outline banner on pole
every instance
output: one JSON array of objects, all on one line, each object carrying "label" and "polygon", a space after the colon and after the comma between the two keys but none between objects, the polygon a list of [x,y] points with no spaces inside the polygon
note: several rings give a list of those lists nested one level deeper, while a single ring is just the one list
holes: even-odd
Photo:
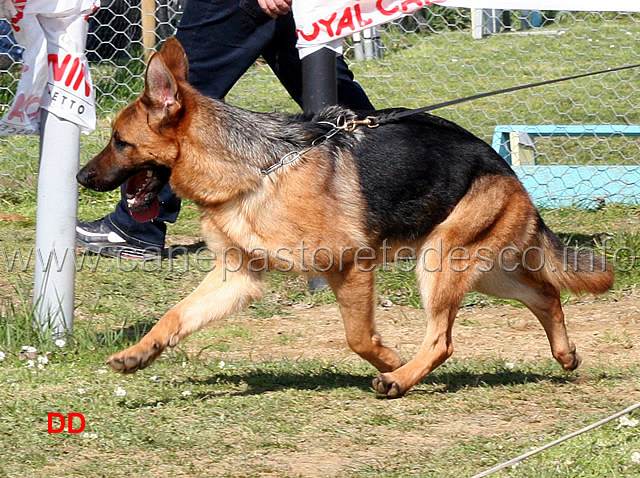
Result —
[{"label": "banner on pole", "polygon": [[611,0],[607,3],[596,0],[340,0],[305,0],[303,1],[294,1],[292,5],[298,37],[298,46],[303,56],[329,43],[352,34],[399,18],[432,4],[453,7],[518,10],[610,11],[640,12],[640,0]]},{"label": "banner on pole", "polygon": [[8,111],[0,121],[0,135],[40,135],[41,108],[46,109],[60,118],[77,124],[83,133],[89,133],[95,129],[96,121],[94,91],[84,50],[88,25],[87,16],[98,8],[100,0],[0,0],[0,17],[5,17],[11,22],[17,42],[25,49],[23,56],[24,64],[14,100]]}]

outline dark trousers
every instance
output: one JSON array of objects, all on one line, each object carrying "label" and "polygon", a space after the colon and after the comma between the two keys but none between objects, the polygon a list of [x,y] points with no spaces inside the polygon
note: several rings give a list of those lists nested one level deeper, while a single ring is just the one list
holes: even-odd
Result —
[{"label": "dark trousers", "polygon": [[[260,55],[264,58],[293,99],[302,107],[302,64],[296,48],[295,25],[291,14],[272,19],[262,15],[254,15],[240,8],[238,0],[188,0],[186,4],[182,19],[176,35],[185,49],[189,62],[189,82],[202,93],[215,98],[223,98]],[[115,211],[107,217],[112,229],[132,243],[145,247],[151,246],[164,247],[166,231],[166,222],[176,222],[180,208],[180,201],[167,184],[159,194],[160,210],[158,217],[151,222],[139,223],[130,215],[122,189],[122,198]],[[339,57],[337,61],[338,101],[341,105],[358,110],[370,110],[374,109],[362,88],[356,83],[343,58]]]}]

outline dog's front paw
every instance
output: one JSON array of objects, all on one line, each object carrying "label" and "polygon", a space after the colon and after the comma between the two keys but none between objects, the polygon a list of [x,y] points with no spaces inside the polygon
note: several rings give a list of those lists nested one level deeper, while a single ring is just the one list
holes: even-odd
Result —
[{"label": "dog's front paw", "polygon": [[145,368],[151,364],[162,352],[164,348],[154,341],[149,344],[140,343],[122,351],[112,355],[107,358],[106,362],[114,371],[126,374],[135,373],[137,370]]},{"label": "dog's front paw", "polygon": [[379,393],[385,395],[390,398],[399,398],[403,396],[408,389],[404,387],[394,378],[392,373],[381,373],[374,379],[372,384],[374,389]]}]

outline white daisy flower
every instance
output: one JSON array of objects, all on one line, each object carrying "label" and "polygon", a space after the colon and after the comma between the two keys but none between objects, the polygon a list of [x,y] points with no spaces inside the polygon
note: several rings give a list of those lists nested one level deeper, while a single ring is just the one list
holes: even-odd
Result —
[{"label": "white daisy flower", "polygon": [[182,396],[187,397],[192,395],[192,392],[188,390],[186,390],[182,392]]},{"label": "white daisy flower", "polygon": [[114,394],[115,392],[116,396],[122,397],[126,396],[126,390],[119,386],[114,389]]},{"label": "white daisy flower", "polygon": [[4,352],[0,351],[0,361],[4,361],[6,357],[6,354]]},{"label": "white daisy flower", "polygon": [[619,423],[617,427],[616,428],[618,429],[622,427],[627,426],[633,427],[637,426],[639,422],[637,419],[633,418],[629,419],[626,415],[619,418]]},{"label": "white daisy flower", "polygon": [[54,343],[57,347],[61,348],[65,346],[66,345],[66,341],[64,339],[58,338],[60,339],[56,339]]}]

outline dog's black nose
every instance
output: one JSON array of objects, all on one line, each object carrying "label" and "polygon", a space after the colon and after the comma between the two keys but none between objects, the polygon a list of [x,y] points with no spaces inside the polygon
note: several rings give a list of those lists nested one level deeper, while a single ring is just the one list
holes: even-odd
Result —
[{"label": "dog's black nose", "polygon": [[88,188],[92,188],[94,178],[96,177],[96,171],[92,168],[87,168],[86,166],[80,170],[76,176],[77,181],[82,185]]}]

